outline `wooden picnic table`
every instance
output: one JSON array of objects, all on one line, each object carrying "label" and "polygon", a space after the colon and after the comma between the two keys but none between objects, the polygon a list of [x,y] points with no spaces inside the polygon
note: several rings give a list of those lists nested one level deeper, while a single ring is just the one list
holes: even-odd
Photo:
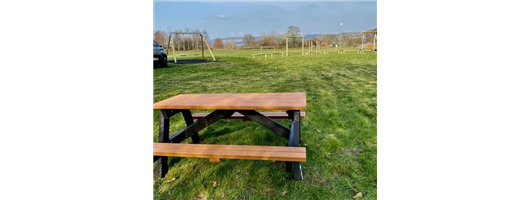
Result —
[{"label": "wooden picnic table", "polygon": [[[236,94],[181,94],[156,103],[152,107],[160,112],[159,142],[154,144],[154,161],[158,161],[158,178],[164,177],[168,170],[167,161],[167,156],[209,158],[211,162],[220,162],[220,159],[241,159],[264,160],[286,161],[286,170],[293,171],[294,179],[299,180],[303,179],[300,162],[305,162],[306,157],[305,148],[300,146],[300,119],[306,115],[300,111],[306,109],[306,93],[238,93]],[[269,129],[287,140],[287,147],[226,145],[212,145],[200,144],[199,131],[221,119],[240,119],[242,118],[249,119]],[[187,126],[169,138],[170,117],[178,113],[182,113]],[[282,119],[286,118],[292,120],[290,129],[283,126],[270,118]],[[191,114],[191,109],[206,110],[215,110],[209,114],[201,113],[196,116]],[[191,136],[193,144],[164,144],[167,143],[179,143]],[[261,112],[256,110],[285,110],[284,117],[281,113]]]}]

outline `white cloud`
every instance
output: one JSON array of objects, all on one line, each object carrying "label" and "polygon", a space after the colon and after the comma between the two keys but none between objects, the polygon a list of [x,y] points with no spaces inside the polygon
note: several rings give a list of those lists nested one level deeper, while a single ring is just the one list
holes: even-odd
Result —
[{"label": "white cloud", "polygon": [[223,18],[227,17],[224,15],[218,15],[218,17]]}]

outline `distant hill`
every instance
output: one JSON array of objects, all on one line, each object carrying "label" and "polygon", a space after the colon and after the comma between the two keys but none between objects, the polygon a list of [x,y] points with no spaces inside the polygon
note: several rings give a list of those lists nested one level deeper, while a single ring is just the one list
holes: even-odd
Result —
[{"label": "distant hill", "polygon": [[[221,40],[225,43],[230,40],[233,39],[235,41],[236,45],[237,46],[241,46],[243,45],[242,38],[244,37],[227,37],[225,38],[221,38]],[[262,37],[254,37],[256,41],[257,40],[258,40]]]},{"label": "distant hill", "polygon": [[[305,35],[304,38],[306,40],[308,40],[318,37],[322,38],[326,36],[324,35],[328,35],[326,34],[311,34],[309,35]],[[361,35],[361,32],[343,32],[342,35],[344,37],[348,37],[357,35]],[[334,35],[339,36],[340,34],[336,33],[338,34],[331,34]]]},{"label": "distant hill", "polygon": [[304,36],[304,40],[308,40],[319,37],[323,37],[327,34],[309,34],[311,35],[306,35]]},{"label": "distant hill", "polygon": [[[242,38],[244,37],[225,37],[227,38],[222,38],[220,39],[224,42],[230,41],[228,40],[232,39],[235,41],[236,45],[237,46],[241,46],[243,45]],[[310,34],[308,35],[304,35],[304,40],[308,40],[319,37],[322,38],[328,34]],[[349,37],[359,35],[361,35],[361,32],[343,32],[342,35],[344,37]],[[255,40],[259,40],[262,37],[255,37],[254,36]],[[338,36],[341,34],[332,34]]]}]

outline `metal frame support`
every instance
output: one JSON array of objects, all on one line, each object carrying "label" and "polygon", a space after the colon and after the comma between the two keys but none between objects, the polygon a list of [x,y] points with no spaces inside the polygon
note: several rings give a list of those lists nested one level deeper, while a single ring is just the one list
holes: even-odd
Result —
[{"label": "metal frame support", "polygon": [[[290,135],[289,134],[289,139],[288,146],[299,147],[300,145],[300,112],[299,110],[295,110],[293,111],[287,111],[288,114],[290,119],[292,119]],[[302,180],[302,172],[301,167],[299,162],[286,162],[286,170],[289,172],[293,171],[293,176],[294,180]]]},{"label": "metal frame support", "polygon": [[[186,125],[189,126],[193,125],[194,121],[190,110],[183,110],[182,112]],[[192,136],[191,134],[192,141],[195,145],[196,144],[200,143],[200,139],[198,133],[199,132],[194,132]]]},{"label": "metal frame support", "polygon": [[241,113],[243,115],[249,119],[271,130],[277,134],[287,139],[289,139],[289,134],[290,130],[273,120],[254,110],[238,110],[237,112]]},{"label": "metal frame support", "polygon": [[[178,143],[189,137],[192,138],[193,143],[200,143],[198,132],[210,125],[221,119],[228,119],[237,111],[235,110],[217,110],[198,120],[194,121],[190,110],[160,110],[159,142],[166,143]],[[288,146],[300,147],[300,110],[293,110],[287,111],[288,117],[292,121],[290,130],[273,120],[254,110],[237,110],[240,113],[249,119],[269,129],[279,135],[289,140]],[[180,112],[182,112],[187,127],[179,131],[170,138],[169,135],[170,117]],[[162,178],[168,173],[168,157],[162,156],[154,156],[153,158],[154,162],[158,162],[157,180]],[[302,176],[301,167],[299,162],[286,162],[286,170],[294,173],[294,180],[302,180]]]},{"label": "metal frame support", "polygon": [[[235,111],[223,110],[216,110],[203,118],[196,121],[186,127],[175,134],[170,138],[168,139],[173,143],[178,143],[189,137],[192,137],[192,141],[194,136],[196,134],[197,134],[196,139],[198,140],[199,138],[197,133],[201,130],[221,119],[229,118]],[[189,116],[190,117],[192,121],[193,120],[191,117],[191,112]]]},{"label": "metal frame support", "polygon": [[[170,142],[169,137],[170,116],[171,117],[181,111],[178,110],[160,110],[160,115],[159,134],[159,138],[158,142],[165,143],[166,143]],[[166,157],[159,157],[158,162],[157,180],[162,178],[166,175],[168,171],[168,167],[167,162],[168,158]],[[158,160],[155,156],[154,161]]]}]

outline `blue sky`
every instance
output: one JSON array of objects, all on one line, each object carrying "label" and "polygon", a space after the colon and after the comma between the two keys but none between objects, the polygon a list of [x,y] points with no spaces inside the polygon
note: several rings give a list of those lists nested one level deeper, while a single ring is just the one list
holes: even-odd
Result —
[{"label": "blue sky", "polygon": [[342,31],[347,32],[355,32],[377,28],[377,3],[373,1],[362,2],[356,1],[350,2],[154,2],[154,25],[153,30],[161,30],[166,31],[169,25],[172,29],[193,28],[206,29],[211,38],[220,37],[241,37],[245,34],[248,33],[258,36],[262,33],[274,31],[276,33],[286,33],[288,25],[294,25],[299,27],[303,35],[313,34],[338,33],[340,30],[339,22],[343,23]]}]

